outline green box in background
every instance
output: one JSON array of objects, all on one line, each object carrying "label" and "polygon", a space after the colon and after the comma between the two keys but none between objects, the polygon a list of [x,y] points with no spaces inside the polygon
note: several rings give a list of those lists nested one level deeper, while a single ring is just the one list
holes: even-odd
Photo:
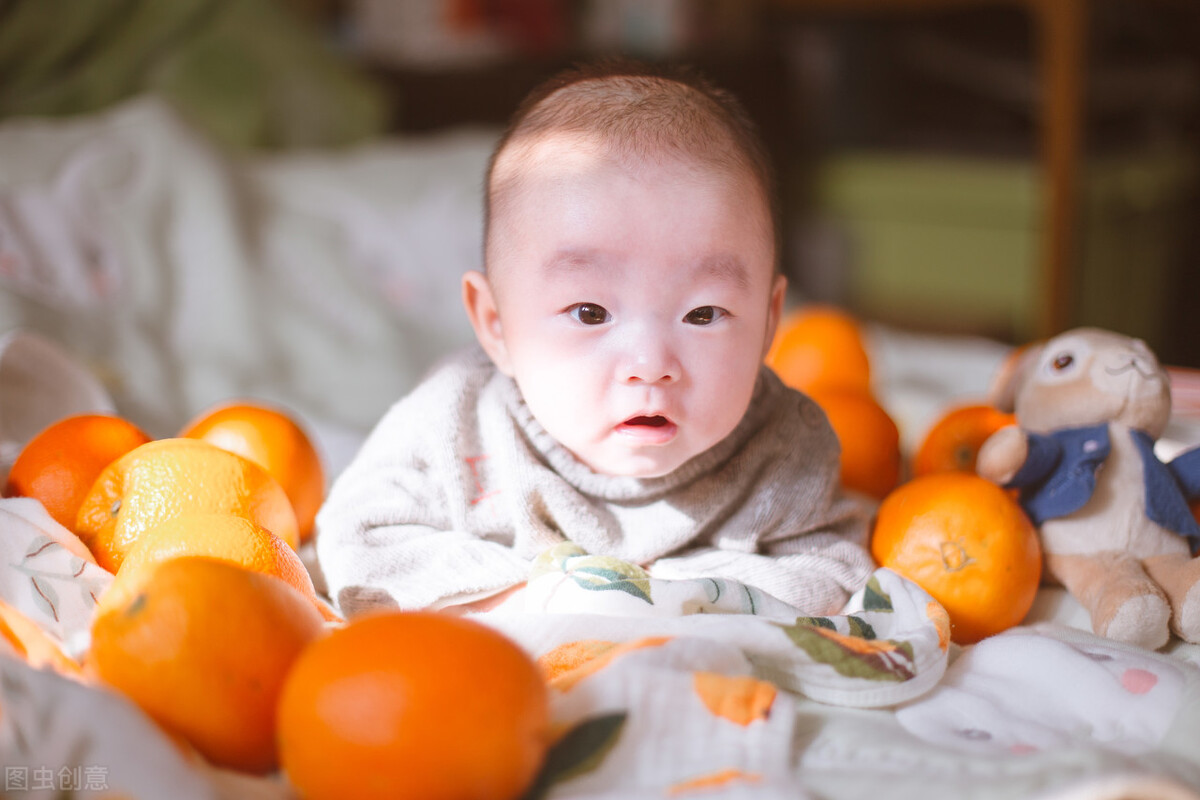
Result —
[{"label": "green box in background", "polygon": [[[839,231],[845,242],[843,302],[865,317],[932,331],[982,334],[1020,342],[1035,337],[1041,285],[1043,199],[1038,165],[1031,160],[848,152],[824,159],[819,172],[817,197],[820,214]],[[1074,285],[1075,324],[1098,325],[1141,337],[1155,347],[1161,343],[1171,275],[1176,266],[1186,198],[1196,174],[1190,157],[1173,153],[1092,159],[1082,170],[1079,249]]]}]

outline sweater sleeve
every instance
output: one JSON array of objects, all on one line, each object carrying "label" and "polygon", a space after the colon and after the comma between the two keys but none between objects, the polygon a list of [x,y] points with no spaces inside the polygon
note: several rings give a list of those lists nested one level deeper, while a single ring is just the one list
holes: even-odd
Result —
[{"label": "sweater sleeve", "polygon": [[694,546],[660,559],[649,568],[652,575],[665,578],[724,577],[750,584],[794,606],[806,614],[821,615],[839,612],[851,595],[865,584],[876,566],[865,546],[871,509],[869,502],[843,492],[839,482],[839,444],[822,410],[810,399],[780,386],[765,425],[716,477],[725,487],[737,487],[733,509],[723,525]]},{"label": "sweater sleeve", "polygon": [[454,419],[455,408],[462,406],[461,390],[449,392],[423,386],[388,410],[351,463],[335,481],[317,517],[316,553],[333,604],[347,617],[380,607],[437,608],[486,596],[526,580],[530,562],[513,551],[505,537],[467,530],[461,508],[463,495],[474,487],[463,486],[454,430],[464,427]]},{"label": "sweater sleeve", "polygon": [[869,554],[852,538],[836,532],[809,533],[801,540],[792,540],[783,552],[750,553],[712,547],[699,548],[655,562],[648,570],[653,577],[675,579],[717,576],[734,579],[756,587],[797,608],[803,613],[817,616],[838,613],[853,593],[865,583],[875,566]]}]

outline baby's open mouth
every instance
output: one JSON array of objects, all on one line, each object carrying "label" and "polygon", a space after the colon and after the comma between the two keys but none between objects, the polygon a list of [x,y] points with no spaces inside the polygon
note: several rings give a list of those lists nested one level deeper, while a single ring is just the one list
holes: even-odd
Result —
[{"label": "baby's open mouth", "polygon": [[637,415],[627,419],[616,428],[617,432],[625,436],[630,437],[641,445],[660,445],[665,444],[673,440],[677,434],[677,425],[668,417],[661,415]]},{"label": "baby's open mouth", "polygon": [[640,415],[628,419],[624,424],[630,426],[663,427],[671,423],[666,417],[659,415],[648,416]]}]

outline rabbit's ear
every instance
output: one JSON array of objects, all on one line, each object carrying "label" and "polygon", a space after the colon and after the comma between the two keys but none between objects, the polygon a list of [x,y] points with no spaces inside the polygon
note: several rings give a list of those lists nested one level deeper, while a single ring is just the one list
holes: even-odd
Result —
[{"label": "rabbit's ear", "polygon": [[1027,343],[1015,348],[1001,364],[994,377],[988,391],[988,402],[997,409],[1010,413],[1014,410],[1016,396],[1020,388],[1037,364],[1045,344],[1044,339]]}]

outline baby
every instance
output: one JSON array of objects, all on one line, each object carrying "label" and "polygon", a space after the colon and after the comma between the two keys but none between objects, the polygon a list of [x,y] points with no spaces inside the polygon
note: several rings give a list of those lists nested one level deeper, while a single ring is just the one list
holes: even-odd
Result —
[{"label": "baby", "polygon": [[388,411],[335,484],[318,518],[317,555],[334,602],[348,616],[379,606],[470,611],[488,608],[526,580],[534,557],[567,539],[591,552],[642,565],[655,578],[724,577],[755,586],[811,614],[835,613],[874,567],[864,548],[866,510],[839,491],[837,439],[820,409],[804,395],[785,387],[762,363],[784,305],[786,282],[778,270],[778,228],[769,163],[754,128],[735,99],[689,74],[661,75],[635,66],[610,64],[561,74],[526,99],[493,154],[486,181],[485,272],[470,272],[462,279],[465,308],[481,346],[444,364]]}]

